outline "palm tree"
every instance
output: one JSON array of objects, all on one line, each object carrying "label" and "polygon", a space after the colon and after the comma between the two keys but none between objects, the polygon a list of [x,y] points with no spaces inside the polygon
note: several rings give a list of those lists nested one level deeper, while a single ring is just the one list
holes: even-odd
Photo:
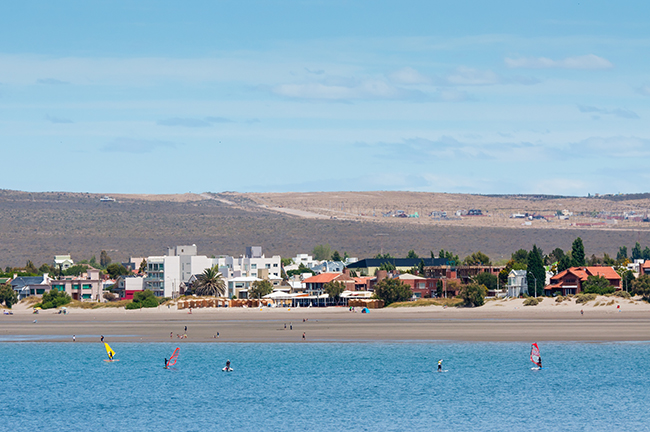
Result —
[{"label": "palm tree", "polygon": [[204,270],[203,274],[198,276],[196,284],[196,295],[215,296],[225,296],[226,292],[226,285],[221,274],[218,270],[217,266],[212,267]]}]

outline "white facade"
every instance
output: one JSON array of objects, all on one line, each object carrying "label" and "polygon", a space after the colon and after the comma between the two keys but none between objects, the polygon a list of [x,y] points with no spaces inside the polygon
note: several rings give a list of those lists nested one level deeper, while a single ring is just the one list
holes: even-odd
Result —
[{"label": "white facade", "polygon": [[261,249],[255,249],[251,255],[237,257],[227,256],[220,256],[217,260],[219,270],[225,279],[230,279],[240,277],[258,277],[258,270],[263,269],[267,269],[269,278],[273,276],[277,277],[281,277],[281,258],[278,254],[268,258],[261,254]]},{"label": "white facade", "polygon": [[527,274],[527,270],[511,270],[508,276],[508,297],[516,298],[523,294],[528,294]]},{"label": "white facade", "polygon": [[54,258],[54,266],[55,268],[59,268],[59,266],[62,270],[66,270],[69,268],[74,265],[74,263],[70,255],[56,255]]},{"label": "white facade", "polygon": [[248,291],[251,287],[254,282],[262,280],[256,277],[236,277],[228,280],[228,292],[227,294],[230,299],[233,295],[239,298],[248,298]]},{"label": "white facade", "polygon": [[178,296],[181,282],[180,265],[180,256],[152,256],[147,258],[147,276],[145,280],[145,288],[153,291],[157,296],[174,298]]}]

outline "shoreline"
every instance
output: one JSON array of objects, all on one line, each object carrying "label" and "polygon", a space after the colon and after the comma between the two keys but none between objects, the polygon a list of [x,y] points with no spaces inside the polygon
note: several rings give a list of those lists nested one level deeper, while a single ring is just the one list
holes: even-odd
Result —
[{"label": "shoreline", "polygon": [[[192,314],[185,310],[164,307],[127,311],[122,308],[70,309],[67,315],[58,314],[55,310],[45,310],[36,315],[23,305],[16,305],[13,315],[0,316],[0,343],[43,342],[72,342],[73,334],[81,344],[103,335],[112,342],[134,342],[211,343],[228,342],[255,343],[292,343],[439,342],[504,342],[563,341],[601,342],[650,341],[650,304],[621,298],[605,297],[584,305],[567,302],[559,304],[547,298],[540,305],[524,307],[522,299],[490,301],[480,308],[445,308],[437,306],[373,309],[367,314],[350,312],[345,307],[315,308],[229,308],[193,309]],[[187,325],[187,339],[177,337],[184,334]],[[612,304],[598,306],[605,301]],[[219,331],[219,338],[214,337]]]}]

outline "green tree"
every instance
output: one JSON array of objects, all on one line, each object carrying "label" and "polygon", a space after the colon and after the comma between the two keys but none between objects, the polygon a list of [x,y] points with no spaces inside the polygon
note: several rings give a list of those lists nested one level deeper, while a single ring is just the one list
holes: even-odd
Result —
[{"label": "green tree", "polygon": [[55,275],[55,271],[54,267],[47,264],[42,264],[38,269],[38,273],[40,274],[44,274],[46,273],[53,276]]},{"label": "green tree", "polygon": [[453,252],[446,251],[443,249],[441,249],[438,256],[441,258],[446,259],[449,265],[453,266],[459,264],[460,260],[458,255],[454,255]]},{"label": "green tree", "polygon": [[294,270],[290,270],[286,272],[287,276],[291,277],[295,275],[299,275],[305,273],[312,273],[310,274],[315,275],[314,271],[308,268],[301,263],[300,263],[298,269]]},{"label": "green tree", "polygon": [[483,285],[489,290],[496,290],[497,286],[497,276],[494,275],[488,272],[484,272],[477,274],[473,279],[476,284]]},{"label": "green tree", "polygon": [[406,258],[412,259],[416,259],[420,257],[414,252],[416,251],[413,250],[409,250],[409,251]]},{"label": "green tree", "polygon": [[581,238],[577,237],[572,244],[571,259],[572,260],[571,265],[573,267],[580,267],[585,266],[585,255],[584,246]]},{"label": "green tree", "polygon": [[270,281],[266,280],[254,281],[251,288],[249,291],[249,298],[255,298],[260,299],[266,295],[273,293],[273,286]]},{"label": "green tree", "polygon": [[147,260],[145,259],[143,259],[140,264],[138,271],[139,274],[143,274],[146,273],[147,267]]},{"label": "green tree", "polygon": [[560,248],[555,248],[548,256],[548,261],[550,262],[546,263],[549,265],[557,262],[558,263],[564,257],[565,257],[564,251]]},{"label": "green tree", "polygon": [[335,299],[337,306],[339,303],[340,295],[345,289],[345,284],[341,282],[335,281],[324,283],[323,287],[324,291],[332,298]]},{"label": "green tree", "polygon": [[630,287],[631,287],[634,280],[635,280],[634,273],[630,270],[624,267],[620,267],[621,271],[619,273],[622,279],[621,284],[621,286],[624,290],[629,291]]},{"label": "green tree", "polygon": [[105,250],[102,250],[100,254],[100,265],[102,268],[106,268],[111,262],[111,259],[108,254]]},{"label": "green tree", "polygon": [[442,280],[438,280],[436,284],[436,297],[441,298],[443,295],[443,284]]},{"label": "green tree", "polygon": [[630,291],[633,295],[637,295],[642,296],[645,301],[650,301],[650,275],[644,275],[646,274],[640,276],[632,282],[631,290]]},{"label": "green tree", "polygon": [[616,258],[617,261],[621,261],[628,258],[628,255],[627,246],[620,246]]},{"label": "green tree", "polygon": [[522,263],[527,264],[528,255],[528,251],[524,249],[519,249],[511,255],[511,259],[516,263]]},{"label": "green tree", "polygon": [[97,261],[96,263],[96,258],[94,255],[90,258],[89,263],[92,267],[97,268],[98,266]]},{"label": "green tree", "polygon": [[128,309],[151,308],[157,307],[160,303],[158,299],[155,295],[151,290],[147,289],[147,290],[136,292],[134,295],[132,303],[127,304],[125,308]]},{"label": "green tree", "polygon": [[379,270],[382,270],[391,271],[396,270],[396,269],[395,265],[390,262],[384,262],[380,265]]},{"label": "green tree", "polygon": [[642,250],[640,245],[639,242],[636,242],[634,247],[632,250],[632,259],[634,260],[641,259],[643,254],[642,255]]},{"label": "green tree", "polygon": [[474,266],[477,265],[490,266],[491,262],[489,257],[480,251],[479,251],[470,255],[463,260],[463,265],[470,265]]},{"label": "green tree", "polygon": [[195,291],[197,295],[204,296],[225,296],[226,292],[226,285],[216,265],[211,268],[205,269],[203,273],[198,276],[195,286]]},{"label": "green tree", "polygon": [[582,291],[585,293],[593,293],[601,295],[613,293],[617,289],[612,286],[606,278],[602,276],[595,276],[591,275],[593,276],[588,276],[587,280],[582,284]]},{"label": "green tree", "polygon": [[650,247],[648,247],[646,246],[643,251],[642,254],[642,259],[646,260],[650,260]]},{"label": "green tree", "polygon": [[349,275],[349,276],[354,278],[358,277],[358,275],[356,271],[354,270],[350,270]]},{"label": "green tree", "polygon": [[560,260],[558,263],[557,268],[557,272],[559,273],[571,267],[572,265],[572,261],[570,256],[568,255],[564,255]]},{"label": "green tree", "polygon": [[533,244],[533,248],[528,255],[527,272],[527,279],[529,290],[537,288],[537,295],[541,295],[543,293],[543,289],[545,285],[546,276],[546,272],[543,265],[542,250]]},{"label": "green tree", "polygon": [[0,304],[4,303],[7,307],[11,309],[13,305],[17,303],[18,299],[17,293],[13,290],[10,284],[4,284],[0,286]]},{"label": "green tree", "polygon": [[59,307],[64,305],[70,303],[71,297],[64,291],[59,291],[56,289],[51,289],[51,290],[43,294],[42,298],[40,303],[35,304],[34,307],[39,307],[43,309],[49,309]]},{"label": "green tree", "polygon": [[31,260],[28,260],[25,267],[25,272],[31,274],[35,275],[38,274],[38,270],[35,266]]},{"label": "green tree", "polygon": [[487,288],[483,285],[475,283],[470,283],[472,284],[462,285],[460,289],[459,296],[463,301],[463,306],[469,307],[482,306],[484,303],[485,296],[487,293]]},{"label": "green tree", "polygon": [[406,301],[412,297],[412,292],[410,286],[403,283],[398,279],[384,279],[375,286],[375,296],[384,301],[385,306],[392,303]]},{"label": "green tree", "polygon": [[616,264],[616,260],[612,259],[607,253],[604,253],[603,258],[603,264],[607,266],[613,266]]},{"label": "green tree", "polygon": [[374,256],[374,259],[390,259],[394,258],[388,253],[384,253],[386,254],[378,254]]},{"label": "green tree", "polygon": [[281,265],[284,267],[291,265],[292,265],[293,261],[293,259],[291,258],[281,258]]},{"label": "green tree", "polygon": [[341,256],[337,250],[335,250],[331,256],[331,261],[343,261],[343,260]]},{"label": "green tree", "polygon": [[62,275],[69,276],[77,276],[87,271],[87,267],[84,265],[80,264],[76,264],[76,265],[71,266],[67,269],[62,271]]},{"label": "green tree", "polygon": [[330,244],[323,244],[315,246],[312,252],[313,255],[316,260],[327,260],[331,255],[331,249],[329,245]]},{"label": "green tree", "polygon": [[131,273],[130,271],[121,264],[115,263],[111,263],[113,264],[109,264],[106,268],[106,271],[112,279],[114,279],[122,275],[127,275]]},{"label": "green tree", "polygon": [[425,263],[423,259],[421,259],[418,265],[418,271],[419,275],[424,275]]}]

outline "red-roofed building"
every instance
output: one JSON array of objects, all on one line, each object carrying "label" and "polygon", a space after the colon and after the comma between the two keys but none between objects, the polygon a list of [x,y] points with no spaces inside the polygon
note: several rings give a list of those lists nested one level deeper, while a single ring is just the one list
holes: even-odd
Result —
[{"label": "red-roofed building", "polygon": [[612,286],[619,290],[621,289],[621,278],[615,270],[611,267],[572,267],[561,272],[551,278],[551,284],[544,288],[545,295],[551,295],[558,293],[563,296],[580,293],[582,290],[582,284],[586,281],[589,276],[601,276],[606,278]]},{"label": "red-roofed building", "polygon": [[321,274],[313,276],[303,280],[306,288],[306,292],[322,294],[324,289],[324,284],[335,281],[343,283],[345,285],[345,289],[349,291],[355,291],[356,280],[342,273],[321,273]]}]

